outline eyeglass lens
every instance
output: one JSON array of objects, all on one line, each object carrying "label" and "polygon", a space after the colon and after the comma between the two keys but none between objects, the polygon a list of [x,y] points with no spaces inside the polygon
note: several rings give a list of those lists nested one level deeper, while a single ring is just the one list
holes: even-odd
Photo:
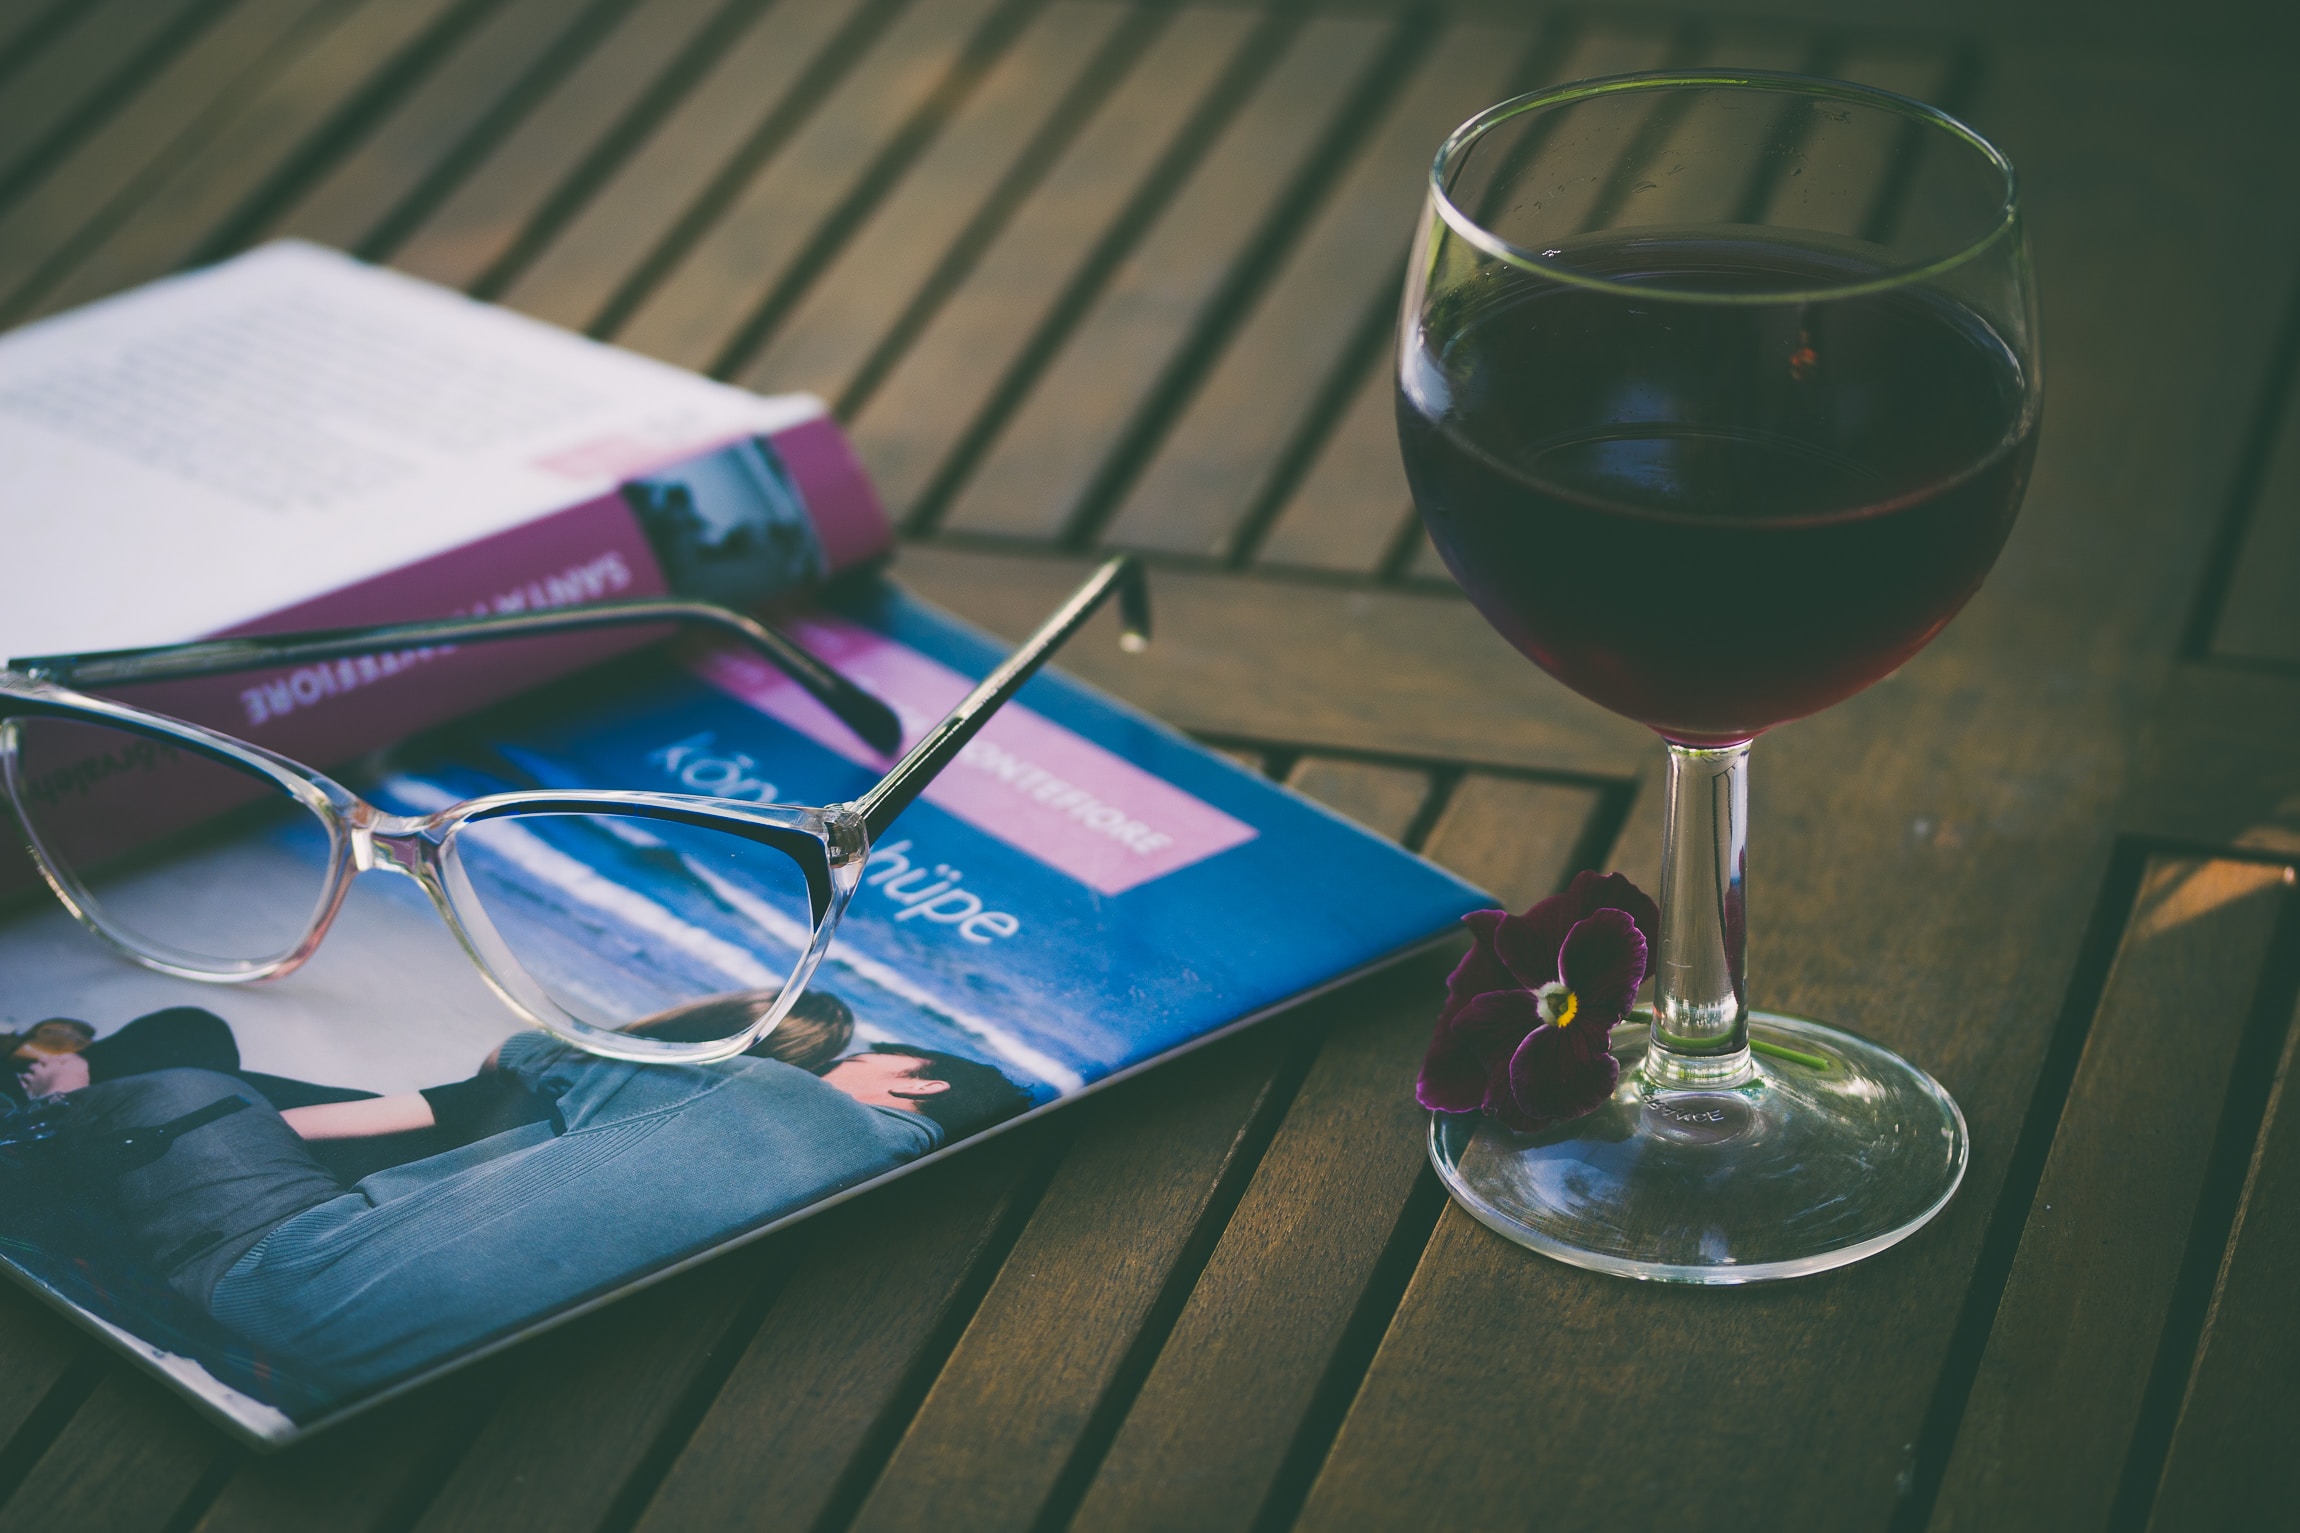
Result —
[{"label": "eyeglass lens", "polygon": [[272,779],[155,737],[86,722],[37,716],[12,720],[7,791],[39,851],[91,920],[119,942],[161,961],[209,971],[268,964],[293,952],[309,934],[327,894],[334,842],[328,823]]},{"label": "eyeglass lens", "polygon": [[812,943],[814,924],[805,873],[788,853],[733,833],[637,815],[544,813],[467,821],[452,836],[446,883],[459,918],[485,949],[491,931],[502,952],[483,960],[499,971],[507,955],[519,972],[496,977],[518,995],[523,975],[551,1006],[586,1024],[675,1042],[716,1042],[741,1033],[770,1008]]}]

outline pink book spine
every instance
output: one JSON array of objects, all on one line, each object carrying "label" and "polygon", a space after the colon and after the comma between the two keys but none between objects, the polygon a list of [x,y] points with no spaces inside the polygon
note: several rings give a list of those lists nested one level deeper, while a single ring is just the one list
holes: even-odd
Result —
[{"label": "pink book spine", "polygon": [[[232,636],[559,607],[612,598],[686,593],[750,608],[788,598],[799,584],[867,563],[891,549],[892,526],[838,425],[826,416],[809,419],[764,438],[724,443],[637,472],[625,487],[223,630]],[[273,671],[119,688],[120,700],[202,724],[316,766],[342,762],[661,637],[645,629],[363,656]],[[734,487],[734,499],[780,503],[783,529],[797,528],[798,559],[777,572],[736,567],[712,581],[709,566],[678,542],[683,527],[642,517],[643,486],[690,486],[689,506]],[[11,846],[0,850],[0,896],[14,894],[32,875]]]}]

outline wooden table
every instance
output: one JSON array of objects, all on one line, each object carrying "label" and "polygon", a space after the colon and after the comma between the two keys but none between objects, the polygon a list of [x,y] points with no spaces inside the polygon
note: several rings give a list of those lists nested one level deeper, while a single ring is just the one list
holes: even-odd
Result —
[{"label": "wooden table", "polygon": [[255,1459],[14,1291],[0,1293],[0,1530],[1357,1527],[2210,1528],[2292,1524],[2300,1102],[2286,1099],[2300,966],[2300,436],[2300,204],[2284,42],[2210,6],[1912,29],[1706,14],[991,0],[0,0],[0,322],[16,323],[280,234],[324,241],[742,384],[832,398],[907,529],[901,573],[931,597],[1012,634],[1106,544],[1155,554],[1163,641],[1143,660],[1079,646],[1083,672],[1522,905],[1590,864],[1656,875],[1655,745],[1535,674],[1453,592],[1410,518],[1388,422],[1384,358],[1419,173],[1443,131],[1482,104],[1543,80],[1696,60],[1802,68],[1891,84],[1967,113],[2022,166],[2041,276],[2050,389],[2042,455],[2023,521],[1986,591],[1934,648],[1870,694],[1768,739],[1757,754],[1754,967],[1761,1001],[1861,1027],[1935,1070],[1971,1115],[1972,1174],[1942,1220],[1887,1256],[1823,1278],[1739,1293],[1659,1290],[1577,1272],[1508,1246],[1446,1205],[1407,1092],[1433,1007],[1430,965],[1365,985],[514,1350],[290,1454]]}]

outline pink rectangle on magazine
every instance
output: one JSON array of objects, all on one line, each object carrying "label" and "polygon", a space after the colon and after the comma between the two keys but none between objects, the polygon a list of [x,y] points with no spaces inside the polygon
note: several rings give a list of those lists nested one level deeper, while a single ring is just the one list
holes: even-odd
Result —
[{"label": "pink rectangle on magazine", "polygon": [[[1009,703],[922,795],[931,803],[1102,893],[1114,896],[1254,838],[1258,830],[1029,709]],[[793,624],[794,635],[826,661],[889,704],[901,719],[906,745],[916,740],[972,688],[968,678],[909,647],[838,619],[812,618]],[[883,770],[893,761],[876,755],[820,704],[767,663],[739,650],[715,648],[697,653],[690,663],[704,680],[859,764]]]}]

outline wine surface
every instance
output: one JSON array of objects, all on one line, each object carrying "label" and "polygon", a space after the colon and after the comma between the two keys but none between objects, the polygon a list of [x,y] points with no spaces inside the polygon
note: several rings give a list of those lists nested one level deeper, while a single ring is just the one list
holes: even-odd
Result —
[{"label": "wine surface", "polygon": [[[1830,705],[1889,673],[1938,633],[1976,590],[2006,539],[2033,458],[2033,413],[2024,421],[2021,364],[1980,316],[1934,293],[1908,290],[1795,303],[1703,303],[1579,287],[1514,272],[1439,298],[1403,354],[1397,413],[1406,470],[1427,530],[1465,592],[1504,637],[1571,688],[1684,744],[1726,744]],[[1604,262],[1611,277],[1755,293],[1844,282],[1843,260],[1747,239],[1626,244]]]}]

